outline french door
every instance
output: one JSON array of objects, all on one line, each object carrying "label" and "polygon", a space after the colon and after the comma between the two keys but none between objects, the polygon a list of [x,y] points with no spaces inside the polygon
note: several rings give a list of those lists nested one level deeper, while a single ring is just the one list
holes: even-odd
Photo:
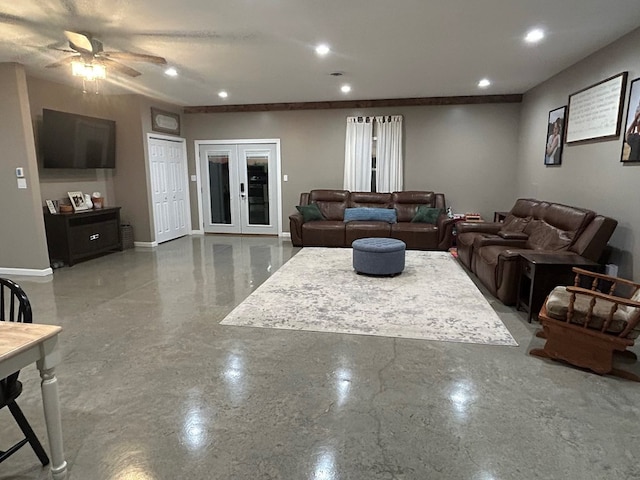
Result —
[{"label": "french door", "polygon": [[199,148],[203,201],[204,232],[209,233],[261,234],[278,235],[277,202],[277,193],[278,185],[276,147],[275,143],[208,144],[200,143]]},{"label": "french door", "polygon": [[148,137],[148,143],[153,210],[155,234],[155,239],[157,243],[165,242],[188,234],[190,229],[188,222],[189,212],[186,191],[186,177],[187,173],[185,139],[171,140],[163,138]]}]

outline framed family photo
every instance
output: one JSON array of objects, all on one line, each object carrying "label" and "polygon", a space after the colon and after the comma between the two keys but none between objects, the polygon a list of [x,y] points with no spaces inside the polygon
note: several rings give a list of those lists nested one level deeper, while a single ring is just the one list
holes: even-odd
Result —
[{"label": "framed family photo", "polygon": [[68,192],[68,195],[71,201],[71,205],[73,206],[74,211],[88,210],[89,208],[85,201],[84,196],[82,192]]},{"label": "framed family photo", "polygon": [[562,160],[563,138],[565,127],[566,106],[563,106],[550,111],[548,116],[547,131],[547,140],[545,150],[544,165],[560,165]]},{"label": "framed family photo", "polygon": [[631,81],[631,83],[626,122],[623,134],[623,144],[621,158],[621,162],[640,162],[640,78]]}]

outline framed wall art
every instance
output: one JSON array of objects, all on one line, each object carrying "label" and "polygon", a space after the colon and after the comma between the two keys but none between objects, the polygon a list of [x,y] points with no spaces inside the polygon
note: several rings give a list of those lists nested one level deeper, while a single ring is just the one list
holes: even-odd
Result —
[{"label": "framed wall art", "polygon": [[629,101],[627,109],[627,116],[624,130],[621,159],[622,162],[640,162],[640,77],[631,82]]},{"label": "framed wall art", "polygon": [[565,123],[566,105],[549,111],[547,126],[547,142],[546,140],[544,165],[560,165],[561,161]]},{"label": "framed wall art", "polygon": [[158,109],[151,106],[152,130],[157,132],[166,133],[177,135],[180,135],[180,118],[179,114]]},{"label": "framed wall art", "polygon": [[628,72],[623,72],[584,89],[569,96],[565,142],[569,144],[595,140],[603,140],[619,137],[622,112],[622,105],[625,93]]}]

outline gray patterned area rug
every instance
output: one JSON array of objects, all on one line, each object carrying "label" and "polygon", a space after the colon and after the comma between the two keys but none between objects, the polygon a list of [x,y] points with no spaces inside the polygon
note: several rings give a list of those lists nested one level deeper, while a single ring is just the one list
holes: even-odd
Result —
[{"label": "gray patterned area rug", "polygon": [[352,269],[352,250],[344,248],[310,248],[306,247],[285,264],[228,315],[220,324],[243,326],[396,337],[494,345],[517,346],[516,342],[490,305],[459,264],[446,252],[407,251],[405,271],[397,277],[374,277],[359,275]]}]

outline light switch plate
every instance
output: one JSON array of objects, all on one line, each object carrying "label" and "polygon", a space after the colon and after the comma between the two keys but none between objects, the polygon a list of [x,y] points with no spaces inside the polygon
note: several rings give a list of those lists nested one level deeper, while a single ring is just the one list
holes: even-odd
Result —
[{"label": "light switch plate", "polygon": [[26,179],[22,178],[18,178],[17,181],[18,189],[27,189],[27,184]]}]

